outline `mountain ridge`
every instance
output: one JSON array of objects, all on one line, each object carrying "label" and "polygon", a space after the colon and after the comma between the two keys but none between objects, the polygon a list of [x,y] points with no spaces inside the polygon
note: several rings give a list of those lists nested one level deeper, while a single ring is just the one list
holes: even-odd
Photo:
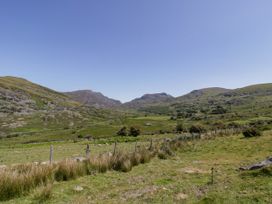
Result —
[{"label": "mountain ridge", "polygon": [[0,77],[0,96],[2,111],[10,109],[8,112],[12,112],[12,110],[23,109],[25,103],[26,112],[30,112],[37,109],[47,107],[51,109],[64,106],[67,108],[80,105],[103,109],[105,108],[114,109],[116,108],[133,109],[137,110],[151,106],[173,106],[173,104],[196,103],[208,103],[208,101],[220,100],[223,101],[245,101],[245,97],[269,96],[272,95],[272,83],[255,84],[235,89],[227,89],[219,87],[213,87],[198,89],[178,97],[174,97],[164,92],[149,94],[145,94],[126,103],[122,103],[118,100],[107,97],[101,93],[90,90],[80,90],[68,92],[59,92],[29,81],[19,77],[5,76],[7,77]]},{"label": "mountain ridge", "polygon": [[117,100],[113,99],[103,95],[102,93],[93,91],[91,90],[76,90],[78,91],[64,92],[64,94],[68,96],[73,100],[79,102],[84,105],[91,106],[93,106],[97,108],[115,108],[121,106],[121,102]]}]

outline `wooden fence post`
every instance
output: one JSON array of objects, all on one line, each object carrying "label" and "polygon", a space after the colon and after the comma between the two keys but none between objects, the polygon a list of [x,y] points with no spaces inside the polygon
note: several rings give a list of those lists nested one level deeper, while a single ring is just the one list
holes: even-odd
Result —
[{"label": "wooden fence post", "polygon": [[50,145],[50,159],[49,157],[50,161],[50,164],[52,164],[53,160],[53,145]]},{"label": "wooden fence post", "polygon": [[137,142],[136,140],[135,147],[135,154],[137,151]]},{"label": "wooden fence post", "polygon": [[153,150],[152,149],[153,142],[151,137],[150,143],[149,150]]},{"label": "wooden fence post", "polygon": [[214,182],[214,168],[212,166],[211,171],[211,184],[215,183]]},{"label": "wooden fence post", "polygon": [[89,159],[90,159],[90,148],[89,144],[87,144],[86,151],[86,158]]},{"label": "wooden fence post", "polygon": [[116,154],[116,150],[117,142],[115,141],[114,147],[113,156]]}]

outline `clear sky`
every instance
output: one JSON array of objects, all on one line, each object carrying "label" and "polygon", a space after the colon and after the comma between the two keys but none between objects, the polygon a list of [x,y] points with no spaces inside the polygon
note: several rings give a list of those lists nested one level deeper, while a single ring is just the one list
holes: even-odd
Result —
[{"label": "clear sky", "polygon": [[80,89],[90,89],[101,92],[110,97],[125,101],[141,96],[145,93],[166,92],[175,96],[181,95],[195,89],[215,86],[234,88],[257,83],[272,82],[272,0],[266,0],[99,0],[0,0],[0,75],[20,76],[58,91],[68,91]]}]

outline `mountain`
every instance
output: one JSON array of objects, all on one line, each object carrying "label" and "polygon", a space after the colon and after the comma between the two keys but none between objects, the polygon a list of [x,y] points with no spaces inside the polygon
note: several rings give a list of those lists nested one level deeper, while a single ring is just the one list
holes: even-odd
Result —
[{"label": "mountain", "polygon": [[70,100],[67,96],[63,94],[39,85],[33,83],[24,79],[15,77],[0,77],[0,113],[6,113],[11,114],[9,113],[25,114],[32,113],[39,110],[49,110],[69,108],[79,105],[75,102]]},{"label": "mountain", "polygon": [[139,98],[137,98],[129,102],[123,104],[123,107],[133,109],[138,109],[143,108],[149,106],[162,104],[160,103],[168,103],[173,101],[174,99],[174,97],[168,94],[164,93],[156,93],[154,94],[146,94]]},{"label": "mountain", "polygon": [[272,83],[267,83],[263,84],[257,84],[248,86],[241,88],[239,88],[232,90],[229,91],[224,94],[226,96],[263,96],[272,95]]},{"label": "mountain", "polygon": [[155,104],[149,104],[139,110],[147,113],[160,114],[174,115],[173,117],[185,118],[189,120],[207,120],[211,117],[211,121],[219,119],[214,116],[217,115],[221,119],[231,120],[245,118],[252,118],[260,116],[270,117],[272,110],[272,83],[268,83],[266,84],[258,84],[235,89],[227,89],[215,87],[195,90],[185,95],[176,98],[168,102],[163,102]]},{"label": "mountain", "polygon": [[109,98],[98,92],[96,92],[89,90],[80,90],[76,91],[63,93],[65,94],[71,98],[73,100],[85,105],[97,107],[95,108],[113,108],[118,107],[122,104],[121,103],[120,101]]},{"label": "mountain", "polygon": [[230,91],[230,89],[228,89],[217,87],[213,87],[209,88],[206,88],[197,90],[193,90],[193,91],[187,94],[176,98],[176,101],[180,101],[182,102],[189,101],[191,102],[195,100],[202,100],[206,99],[211,98],[219,94],[225,93]]},{"label": "mountain", "polygon": [[[30,134],[33,136],[32,141],[45,141],[52,137],[58,139],[62,137],[63,139],[76,137],[77,131],[86,131],[85,129],[91,124],[97,123],[101,121],[105,121],[115,119],[119,117],[119,113],[113,110],[105,110],[87,106],[73,100],[64,93],[60,93],[21,78],[13,77],[0,77],[0,139],[3,137],[14,137],[19,135]],[[43,132],[42,138],[40,132]]]}]

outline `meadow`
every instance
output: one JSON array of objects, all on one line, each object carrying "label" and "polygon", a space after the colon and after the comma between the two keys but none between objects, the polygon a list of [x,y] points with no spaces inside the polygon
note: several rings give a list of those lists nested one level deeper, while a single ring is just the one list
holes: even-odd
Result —
[{"label": "meadow", "polygon": [[[40,187],[33,190],[21,197],[6,201],[3,203],[37,203],[41,202],[48,203],[162,203],[270,203],[272,193],[271,168],[249,172],[242,172],[238,170],[239,167],[257,162],[263,160],[272,154],[272,131],[265,131],[262,137],[244,138],[241,134],[194,141],[187,141],[175,151],[173,155],[163,159],[160,159],[156,156],[148,163],[141,164],[132,168],[129,172],[110,171],[88,175],[67,181],[54,181],[52,186]],[[24,144],[20,147],[16,145],[12,151],[26,151],[29,156],[29,158],[22,157],[23,153],[19,154],[6,154],[12,162],[5,161],[4,163],[10,163],[30,162],[32,157],[40,154],[40,158],[48,159],[49,144]],[[54,144],[56,159],[61,159],[75,155],[84,155],[84,147],[88,141],[82,141],[77,143],[69,142],[61,142]],[[105,143],[101,142],[101,144],[91,144],[91,152],[95,155],[102,152],[113,151],[113,143]],[[139,136],[138,141],[141,146],[148,146],[149,137],[156,138],[175,137],[175,135],[171,135],[144,136]],[[134,151],[135,141],[126,142],[121,140],[118,144],[119,150],[123,150]],[[62,148],[58,151],[58,145]],[[61,151],[61,149],[67,149],[67,151]],[[214,169],[212,178],[212,167]],[[27,151],[28,147],[32,151]]]}]

